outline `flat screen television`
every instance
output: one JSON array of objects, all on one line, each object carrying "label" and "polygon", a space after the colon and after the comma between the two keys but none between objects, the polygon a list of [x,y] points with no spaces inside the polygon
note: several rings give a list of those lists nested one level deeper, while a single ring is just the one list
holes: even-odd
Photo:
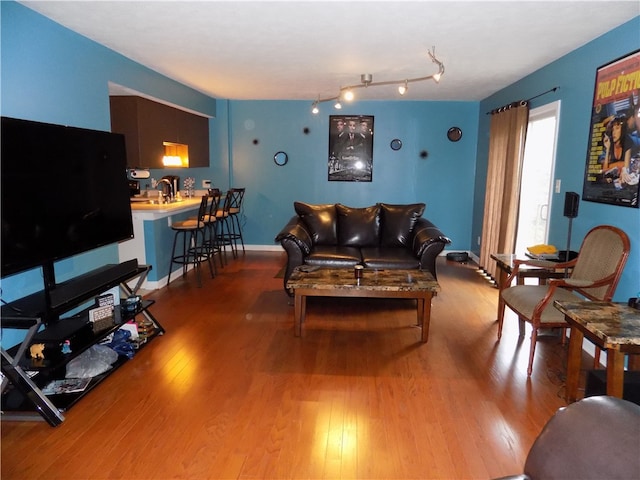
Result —
[{"label": "flat screen television", "polygon": [[1,150],[1,276],[5,277],[37,267],[53,272],[53,262],[132,237],[133,233],[129,188],[126,176],[125,136],[108,132],[2,117],[0,138]]}]

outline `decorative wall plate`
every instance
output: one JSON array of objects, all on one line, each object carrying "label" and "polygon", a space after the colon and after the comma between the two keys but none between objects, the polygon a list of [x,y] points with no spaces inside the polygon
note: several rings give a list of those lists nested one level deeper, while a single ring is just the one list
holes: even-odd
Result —
[{"label": "decorative wall plate", "polygon": [[274,156],[274,163],[279,166],[283,166],[287,164],[288,160],[288,156],[285,152],[281,151],[278,151]]},{"label": "decorative wall plate", "polygon": [[447,134],[447,137],[450,141],[455,142],[459,141],[461,139],[462,135],[462,130],[458,127],[452,127],[448,130]]},{"label": "decorative wall plate", "polygon": [[399,139],[393,139],[390,143],[390,148],[395,151],[400,150],[402,147],[402,141]]}]

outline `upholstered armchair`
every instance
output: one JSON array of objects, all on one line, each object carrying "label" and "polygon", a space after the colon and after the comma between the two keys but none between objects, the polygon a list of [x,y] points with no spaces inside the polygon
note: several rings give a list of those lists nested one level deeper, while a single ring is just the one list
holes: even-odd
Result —
[{"label": "upholstered armchair", "polygon": [[528,265],[554,269],[564,269],[570,273],[567,278],[550,280],[548,285],[519,285],[509,286],[500,291],[498,314],[498,340],[502,334],[505,305],[518,314],[519,321],[531,323],[532,329],[529,360],[527,374],[531,376],[538,332],[539,328],[568,328],[563,314],[552,305],[555,300],[564,301],[594,300],[603,301],[611,301],[629,254],[630,244],[628,236],[621,230],[612,226],[603,225],[595,227],[589,231],[584,239],[577,258],[568,262],[558,262],[535,260],[514,260],[515,266],[505,285],[510,285],[513,279],[517,278],[520,266]]}]

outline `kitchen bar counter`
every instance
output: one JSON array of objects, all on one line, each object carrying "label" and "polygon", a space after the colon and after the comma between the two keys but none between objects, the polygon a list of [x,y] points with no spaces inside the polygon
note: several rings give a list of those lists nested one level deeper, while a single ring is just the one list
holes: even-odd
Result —
[{"label": "kitchen bar counter", "polygon": [[139,218],[147,220],[153,220],[192,210],[199,207],[201,201],[201,197],[196,197],[192,198],[186,198],[177,202],[160,204],[156,203],[149,203],[149,201],[132,201],[131,204],[132,213],[135,218]]}]

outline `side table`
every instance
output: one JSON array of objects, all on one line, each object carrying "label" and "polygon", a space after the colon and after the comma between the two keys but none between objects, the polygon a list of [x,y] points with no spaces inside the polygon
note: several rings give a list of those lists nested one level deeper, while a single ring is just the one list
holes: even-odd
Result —
[{"label": "side table", "polygon": [[577,400],[583,339],[586,338],[602,349],[606,350],[607,356],[607,395],[622,398],[623,388],[625,355],[629,355],[629,369],[637,369],[640,365],[640,311],[621,303],[581,301],[577,302],[565,302],[555,301],[554,306],[564,314],[571,331],[568,354],[566,391],[565,398],[567,402],[573,402]]}]

